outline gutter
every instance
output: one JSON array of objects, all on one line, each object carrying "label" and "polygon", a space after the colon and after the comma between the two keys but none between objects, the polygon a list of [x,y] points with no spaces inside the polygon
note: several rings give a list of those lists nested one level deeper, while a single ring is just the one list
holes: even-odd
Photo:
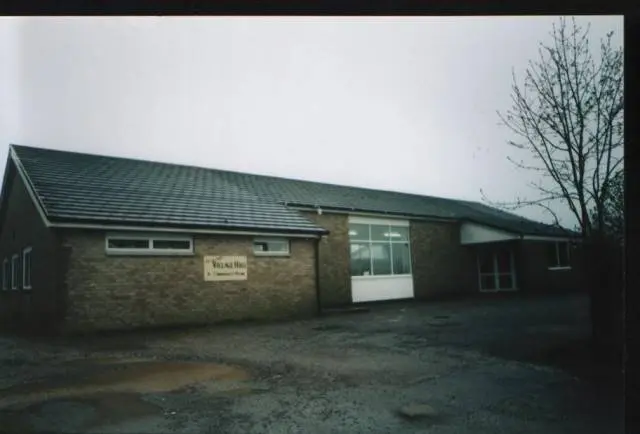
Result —
[{"label": "gutter", "polygon": [[[385,216],[405,219],[408,220],[416,220],[433,221],[453,223],[460,221],[460,219],[451,217],[441,217],[417,214],[382,211],[376,211],[354,208],[322,206],[322,209],[330,213],[337,214],[359,215],[364,216],[378,217]],[[301,211],[318,211],[318,205],[313,206],[288,202],[279,202],[288,208]]]},{"label": "gutter", "polygon": [[252,230],[214,229],[181,227],[153,226],[123,225],[72,223],[49,223],[50,227],[58,228],[98,230],[132,232],[130,231],[156,233],[160,232],[169,233],[215,234],[236,235],[265,236],[293,237],[298,238],[318,238],[322,236],[322,233],[314,232],[305,233],[297,232],[277,231],[259,230],[261,229]]}]

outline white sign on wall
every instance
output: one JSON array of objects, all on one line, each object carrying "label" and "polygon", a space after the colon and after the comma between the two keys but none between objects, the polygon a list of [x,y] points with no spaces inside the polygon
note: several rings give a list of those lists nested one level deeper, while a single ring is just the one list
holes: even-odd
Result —
[{"label": "white sign on wall", "polygon": [[247,256],[204,256],[204,281],[247,280]]}]

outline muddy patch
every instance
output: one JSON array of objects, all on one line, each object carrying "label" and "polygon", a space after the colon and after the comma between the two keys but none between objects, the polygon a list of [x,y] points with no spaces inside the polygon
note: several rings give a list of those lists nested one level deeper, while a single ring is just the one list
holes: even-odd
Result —
[{"label": "muddy patch", "polygon": [[142,395],[179,391],[198,385],[206,385],[205,390],[211,393],[217,391],[231,393],[237,389],[240,393],[245,392],[249,374],[244,370],[233,366],[211,363],[183,362],[163,362],[135,359],[102,359],[69,362],[67,374],[48,378],[37,382],[16,385],[0,390],[0,432],[32,432],[40,430],[82,431],[94,427],[155,415],[162,416],[162,409],[143,400]]},{"label": "muddy patch", "polygon": [[144,401],[139,395],[132,393],[101,393],[68,399],[61,398],[35,403],[14,411],[0,411],[0,432],[14,432],[29,433],[46,431],[47,432],[83,432],[95,427],[109,425],[152,416],[162,416],[163,410],[159,407]]},{"label": "muddy patch", "polygon": [[191,384],[214,380],[221,381],[242,381],[249,378],[246,371],[231,366],[209,363],[183,362],[127,361],[115,361],[110,363],[104,358],[93,363],[92,369],[85,369],[83,373],[63,377],[51,378],[35,383],[17,385],[2,390],[3,396],[0,400],[0,409],[18,405],[23,405],[53,399],[88,395],[98,393],[158,393],[176,390]]},{"label": "muddy patch", "polygon": [[322,324],[312,328],[312,330],[317,331],[348,331],[349,329],[348,327],[340,324]]}]

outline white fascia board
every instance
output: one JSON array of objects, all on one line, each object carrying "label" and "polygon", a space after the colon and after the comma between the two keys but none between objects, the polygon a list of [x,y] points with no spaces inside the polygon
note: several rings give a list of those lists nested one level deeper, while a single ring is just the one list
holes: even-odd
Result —
[{"label": "white fascia board", "polygon": [[580,241],[581,237],[578,236],[574,237],[568,236],[564,237],[560,236],[545,236],[527,235],[523,235],[522,238],[523,240],[538,241],[548,241],[567,242],[571,241],[573,242]]},{"label": "white fascia board", "polygon": [[447,223],[459,223],[458,219],[439,217],[434,217],[413,215],[397,214],[378,212],[379,213],[373,212],[342,210],[330,209],[319,207],[307,207],[292,205],[283,202],[283,205],[290,209],[309,212],[317,212],[319,215],[324,214],[334,214],[347,215],[357,217],[369,217],[379,219],[395,219],[417,221],[431,221]]},{"label": "white fascia board", "polygon": [[51,223],[46,216],[43,206],[39,199],[33,190],[32,185],[26,174],[22,165],[14,150],[12,145],[9,150],[11,159],[16,166],[17,172],[21,179],[33,203],[44,223],[46,227],[51,227]]},{"label": "white fascia board", "polygon": [[460,233],[461,245],[476,244],[504,241],[520,239],[522,237],[518,234],[470,222],[464,222],[461,226]]},{"label": "white fascia board", "polygon": [[290,238],[319,238],[319,235],[311,234],[287,233],[276,233],[260,231],[238,231],[228,230],[206,229],[174,228],[139,226],[111,225],[72,223],[51,223],[51,227],[73,229],[84,229],[129,232],[152,234],[165,233],[209,234],[237,235],[281,237]]}]

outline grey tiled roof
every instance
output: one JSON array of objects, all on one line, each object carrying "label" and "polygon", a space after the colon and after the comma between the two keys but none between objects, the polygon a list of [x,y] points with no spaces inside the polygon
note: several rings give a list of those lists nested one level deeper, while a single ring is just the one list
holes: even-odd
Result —
[{"label": "grey tiled roof", "polygon": [[261,199],[221,178],[213,171],[199,168],[50,150],[14,145],[14,149],[45,210],[47,217],[54,221],[72,221],[182,226],[227,229],[253,229],[307,233],[322,233],[326,231],[308,220],[297,212],[275,202]]},{"label": "grey tiled roof", "polygon": [[313,182],[250,174],[111,157],[50,150],[12,145],[43,203],[49,218],[77,220],[98,220],[147,223],[308,231],[312,232],[320,229],[294,211],[281,205],[316,206],[329,210],[362,211],[385,214],[467,220],[526,235],[567,235],[563,230],[490,207],[481,203]]}]

